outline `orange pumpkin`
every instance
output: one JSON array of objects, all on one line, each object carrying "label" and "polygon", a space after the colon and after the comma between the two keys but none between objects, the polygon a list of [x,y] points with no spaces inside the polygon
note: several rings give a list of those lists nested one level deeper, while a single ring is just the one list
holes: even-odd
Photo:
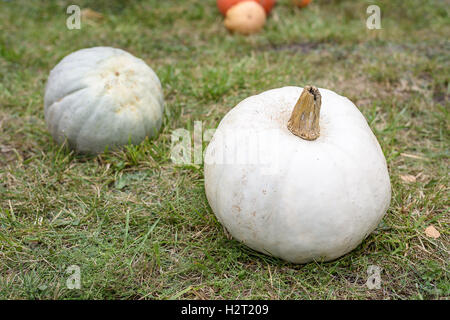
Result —
[{"label": "orange pumpkin", "polygon": [[228,30],[246,35],[252,34],[260,31],[263,27],[266,21],[266,14],[264,8],[256,2],[252,1],[242,1],[237,4],[231,7],[227,12],[224,22],[225,25]]},{"label": "orange pumpkin", "polygon": [[298,7],[303,8],[307,6],[312,1],[310,0],[292,0],[294,4]]},{"label": "orange pumpkin", "polygon": [[272,9],[275,4],[276,0],[217,0],[217,6],[220,11],[225,16],[228,10],[228,9],[240,2],[245,1],[253,1],[258,3],[264,8],[266,13],[268,14]]}]

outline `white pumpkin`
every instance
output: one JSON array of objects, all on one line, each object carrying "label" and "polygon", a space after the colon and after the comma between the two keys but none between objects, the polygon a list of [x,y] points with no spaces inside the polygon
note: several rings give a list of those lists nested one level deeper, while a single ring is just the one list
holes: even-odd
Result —
[{"label": "white pumpkin", "polygon": [[49,130],[55,140],[60,144],[67,140],[69,146],[79,152],[84,153],[99,153],[104,151],[106,147],[113,148],[125,145],[129,143],[138,144],[147,137],[153,137],[157,134],[161,126],[164,107],[164,100],[161,84],[155,72],[142,60],[120,49],[108,47],[95,47],[80,50],[70,54],[61,60],[51,72],[46,87],[44,102],[45,110],[45,119]]},{"label": "white pumpkin", "polygon": [[390,182],[386,162],[378,141],[370,129],[364,117],[351,101],[329,90],[313,88],[286,87],[272,90],[247,98],[230,111],[220,123],[206,150],[204,170],[206,196],[211,207],[218,219],[233,237],[256,250],[295,263],[305,263],[313,260],[328,261],[341,256],[358,246],[377,226],[389,207],[391,192]]}]

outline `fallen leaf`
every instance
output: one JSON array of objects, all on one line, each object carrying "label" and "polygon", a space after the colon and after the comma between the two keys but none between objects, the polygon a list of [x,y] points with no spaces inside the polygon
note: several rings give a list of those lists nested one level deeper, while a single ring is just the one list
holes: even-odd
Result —
[{"label": "fallen leaf", "polygon": [[99,20],[103,19],[103,15],[100,13],[93,10],[89,8],[87,8],[82,10],[81,9],[81,13],[82,17],[92,20]]},{"label": "fallen leaf", "polygon": [[400,177],[404,182],[408,183],[412,183],[416,182],[416,177],[412,175],[406,174],[404,175],[400,175]]},{"label": "fallen leaf", "polygon": [[432,224],[425,229],[425,234],[429,237],[436,239],[440,237],[440,233]]}]

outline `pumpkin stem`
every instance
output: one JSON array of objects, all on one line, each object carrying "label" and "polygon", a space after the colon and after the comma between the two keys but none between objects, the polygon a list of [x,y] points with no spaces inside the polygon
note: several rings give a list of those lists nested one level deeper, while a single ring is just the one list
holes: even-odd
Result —
[{"label": "pumpkin stem", "polygon": [[319,90],[313,86],[306,86],[300,96],[293,110],[287,126],[290,132],[306,140],[314,140],[318,138],[320,134],[320,128],[319,123],[321,103],[321,96]]}]

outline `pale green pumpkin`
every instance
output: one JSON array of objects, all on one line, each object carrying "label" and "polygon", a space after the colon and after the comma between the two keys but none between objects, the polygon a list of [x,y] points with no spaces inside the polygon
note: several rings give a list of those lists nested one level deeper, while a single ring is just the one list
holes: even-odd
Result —
[{"label": "pale green pumpkin", "polygon": [[113,149],[130,143],[138,144],[147,137],[155,137],[161,126],[164,108],[164,101],[161,83],[154,71],[142,60],[120,49],[105,47],[95,47],[77,51],[67,56],[51,71],[46,87],[44,102],[45,110],[45,119],[49,130],[55,140],[60,144],[67,142],[68,147],[82,153],[102,153],[106,148]]}]

